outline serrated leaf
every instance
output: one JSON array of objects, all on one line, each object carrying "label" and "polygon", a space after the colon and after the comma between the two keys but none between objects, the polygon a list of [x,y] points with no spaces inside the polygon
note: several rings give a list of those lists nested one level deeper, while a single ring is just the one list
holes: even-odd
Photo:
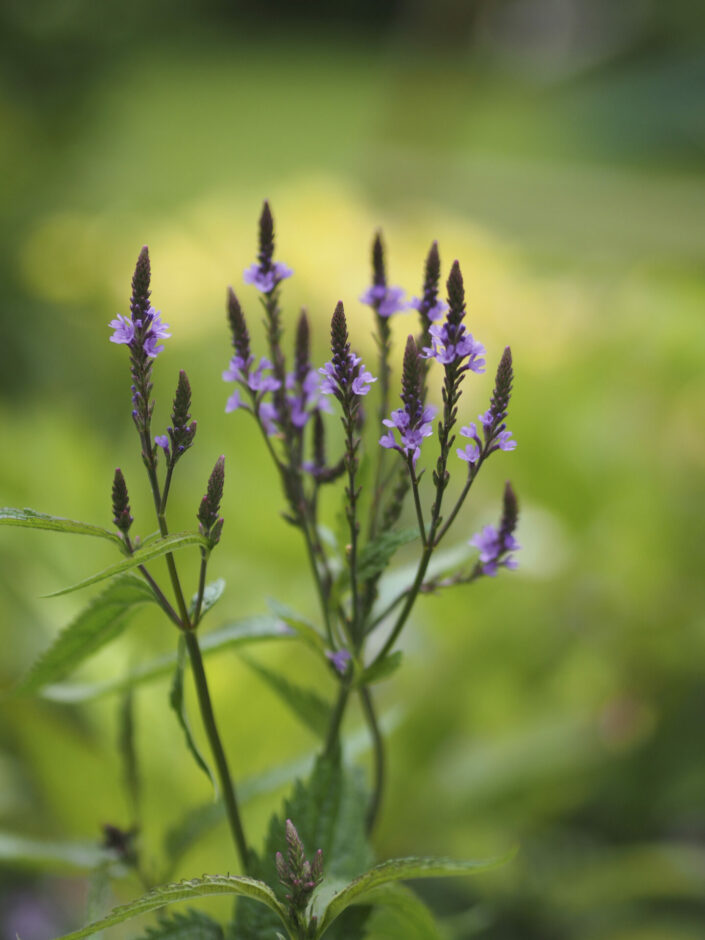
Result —
[{"label": "serrated leaf", "polygon": [[104,863],[116,863],[115,855],[93,843],[43,841],[7,832],[0,831],[0,866],[7,863],[15,869],[62,870],[69,868],[81,870],[92,870]]},{"label": "serrated leaf", "polygon": [[190,545],[198,545],[203,548],[208,548],[208,541],[198,533],[192,532],[169,535],[137,550],[121,561],[71,586],[49,594],[45,597],[55,597],[70,593],[99,582],[116,576],[171,552],[177,551]]},{"label": "serrated leaf", "polygon": [[[50,686],[42,690],[43,697],[54,701],[66,703],[75,703],[94,699],[110,693],[120,691],[129,686],[137,686],[160,678],[171,673],[176,663],[176,653],[169,653],[147,661],[120,677],[113,679],[90,683],[63,683]],[[291,639],[290,635],[282,631],[281,624],[277,619],[267,616],[257,616],[225,625],[211,632],[198,636],[203,656],[228,648],[233,648],[261,641]]]},{"label": "serrated leaf", "polygon": [[310,730],[321,738],[325,738],[329,727],[331,711],[331,705],[316,693],[291,681],[285,677],[256,662],[242,653],[240,658],[251,669],[281,698],[299,720]]},{"label": "serrated leaf", "polygon": [[90,656],[120,635],[127,624],[130,615],[137,606],[155,600],[149,586],[131,574],[118,579],[96,598],[66,627],[59,633],[51,647],[41,655],[18,686],[17,691],[25,693],[33,692],[42,687],[56,681],[73,670]]},{"label": "serrated leaf", "polygon": [[193,737],[185,708],[184,693],[184,674],[186,662],[186,650],[185,639],[182,634],[179,638],[177,653],[177,660],[169,696],[169,703],[175,714],[185,737],[187,747],[199,768],[205,773],[213,787],[215,800],[218,796],[218,788],[213,773],[198,748]]},{"label": "serrated leaf", "polygon": [[[284,889],[279,885],[274,856],[286,846],[285,820],[290,818],[296,827],[308,855],[312,856],[318,849],[322,849],[324,871],[327,879],[346,881],[363,870],[369,863],[372,854],[366,840],[365,821],[367,801],[359,769],[343,767],[339,752],[330,757],[318,757],[307,782],[297,781],[290,798],[285,800],[281,815],[272,816],[262,858],[256,860],[258,877],[275,886],[283,897]],[[275,927],[268,912],[255,909],[250,903],[238,902],[234,932],[239,940],[259,940]],[[353,918],[358,922],[355,928],[348,924],[340,939],[359,935],[360,913],[355,911]]]},{"label": "serrated leaf", "polygon": [[286,927],[287,919],[285,910],[267,884],[254,879],[242,876],[220,875],[206,875],[199,878],[158,887],[132,902],[115,908],[105,917],[69,934],[64,935],[56,940],[80,940],[84,937],[90,936],[98,931],[160,908],[166,905],[192,899],[198,897],[227,894],[243,896],[259,902],[269,908]]},{"label": "serrated leaf", "polygon": [[382,532],[364,546],[358,558],[357,574],[360,581],[369,580],[384,571],[397,549],[403,545],[415,540],[420,536],[418,526],[402,530]]},{"label": "serrated leaf", "polygon": [[[206,803],[189,809],[181,819],[166,832],[164,839],[164,852],[173,867],[193,845],[197,843],[203,835],[226,818],[222,801]],[[271,768],[264,772],[245,779],[238,786],[239,802],[243,805],[254,798],[274,792],[294,780],[311,774],[319,752],[312,751],[293,761]],[[369,731],[366,725],[357,729],[346,737],[346,756],[352,760],[367,752],[371,746]],[[383,731],[388,733],[398,726],[400,719],[399,709],[395,708],[381,716],[380,725]],[[364,804],[364,793],[360,799]],[[369,862],[365,861],[360,870]]]},{"label": "serrated leaf", "polygon": [[156,925],[148,927],[146,931],[138,940],[223,940],[224,934],[222,926],[206,914],[200,911],[190,909],[184,913],[161,914]]},{"label": "serrated leaf", "polygon": [[[201,621],[205,615],[220,599],[226,587],[226,583],[224,579],[220,578],[210,583],[205,587],[201,607]],[[190,615],[195,612],[198,594],[194,594],[190,606]]]},{"label": "serrated leaf", "polygon": [[0,524],[11,525],[62,532],[73,534],[80,534],[103,538],[116,544],[124,552],[125,544],[118,534],[102,527],[91,524],[45,514],[26,508],[22,509],[7,507],[0,507]]},{"label": "serrated leaf", "polygon": [[473,861],[462,861],[444,858],[420,858],[414,857],[389,860],[375,867],[357,878],[335,895],[328,905],[321,919],[317,937],[321,937],[340,914],[352,904],[367,903],[374,899],[373,891],[381,886],[400,880],[419,878],[435,878],[475,874],[490,870],[506,863],[515,855],[514,851],[504,856],[487,860]]},{"label": "serrated leaf", "polygon": [[381,681],[387,678],[398,669],[401,664],[403,657],[402,651],[397,650],[378,662],[374,662],[361,673],[357,680],[357,684],[361,686],[368,685]]},{"label": "serrated leaf", "polygon": [[318,652],[324,655],[326,646],[323,638],[313,624],[304,617],[270,596],[267,600],[268,605],[274,614],[280,618],[282,622],[292,629],[306,642]]}]

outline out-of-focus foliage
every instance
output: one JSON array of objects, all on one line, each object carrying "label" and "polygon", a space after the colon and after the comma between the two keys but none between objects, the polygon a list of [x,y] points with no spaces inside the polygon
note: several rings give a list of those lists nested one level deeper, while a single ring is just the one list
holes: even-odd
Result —
[{"label": "out-of-focus foliage", "polygon": [[[373,361],[368,313],[356,300],[368,281],[368,250],[374,228],[384,226],[392,280],[417,293],[427,244],[438,238],[445,272],[457,256],[465,272],[472,330],[487,345],[491,374],[468,381],[461,412],[468,422],[487,406],[493,365],[511,342],[517,376],[509,420],[520,447],[496,457],[464,515],[467,534],[497,517],[502,481],[510,476],[522,502],[520,571],[421,603],[404,639],[404,666],[375,690],[383,711],[405,702],[404,717],[390,736],[390,779],[377,840],[380,858],[411,854],[488,855],[518,840],[519,858],[497,874],[422,889],[452,937],[497,940],[688,940],[701,936],[705,911],[704,594],[702,586],[705,240],[703,9],[697,4],[551,0],[367,4],[44,2],[7,1],[0,12],[0,275],[2,291],[0,502],[109,525],[113,468],[125,471],[138,524],[150,511],[130,412],[127,358],[108,342],[107,321],[127,308],[130,275],[141,244],[151,245],[154,300],[174,333],[155,369],[158,425],[165,425],[179,367],[189,371],[199,435],[176,480],[174,531],[192,526],[209,469],[220,452],[227,460],[224,537],[211,572],[228,583],[210,625],[263,611],[271,593],[312,618],[316,612],[295,534],[278,518],[277,480],[245,415],[223,414],[227,390],[219,378],[230,354],[224,315],[225,288],[253,258],[260,199],[270,198],[278,221],[279,255],[297,271],[283,294],[289,315],[308,304],[322,362],[330,313],[344,299],[356,345]],[[0,932],[35,940],[82,921],[87,881],[53,874],[67,841],[73,858],[91,857],[103,823],[130,823],[117,749],[119,696],[79,706],[22,697],[0,709],[0,830],[29,841],[24,864],[1,862],[10,836],[0,840]],[[2,684],[8,689],[81,607],[78,597],[40,598],[112,563],[110,547],[16,529],[0,533]],[[162,842],[166,829],[209,798],[207,781],[184,753],[165,678],[134,693],[141,796],[141,846],[148,879],[168,867]],[[309,754],[317,740],[290,717],[262,676],[229,651],[208,660],[233,771],[242,779]],[[175,649],[174,629],[153,609],[141,611],[124,637],[80,676],[115,679],[140,661]],[[328,695],[327,675],[312,655],[271,644],[251,655]],[[235,867],[222,824],[178,861],[175,878]],[[247,802],[250,829],[261,834],[282,790]],[[253,291],[240,292],[253,326],[259,316]],[[55,854],[39,859],[34,840],[52,843]],[[399,362],[407,324],[398,317]],[[128,882],[119,901],[142,891]]]}]

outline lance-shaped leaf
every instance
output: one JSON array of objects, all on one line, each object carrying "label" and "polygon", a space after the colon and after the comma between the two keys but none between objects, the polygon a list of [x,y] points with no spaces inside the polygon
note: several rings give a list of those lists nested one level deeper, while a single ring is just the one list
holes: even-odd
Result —
[{"label": "lance-shaped leaf", "polygon": [[280,618],[285,625],[294,631],[310,646],[321,655],[325,657],[325,641],[314,625],[304,617],[270,596],[266,601],[273,613]]},{"label": "lance-shaped leaf", "polygon": [[127,624],[130,615],[137,606],[155,600],[151,589],[139,579],[131,575],[126,575],[118,579],[96,598],[66,627],[61,631],[50,648],[40,656],[16,689],[20,692],[32,692],[60,679],[121,634]]},{"label": "lance-shaped leaf", "polygon": [[218,795],[218,789],[213,773],[198,748],[192,734],[185,708],[184,693],[184,673],[186,661],[186,653],[185,638],[181,635],[178,643],[176,667],[170,691],[169,700],[171,706],[184,733],[186,744],[197,765],[208,777],[213,787],[215,799]]},{"label": "lance-shaped leaf", "polygon": [[25,869],[38,870],[56,870],[64,872],[68,869],[91,870],[105,863],[117,864],[116,855],[92,842],[60,842],[44,841],[8,832],[0,831],[0,867],[6,864],[16,871]]},{"label": "lance-shaped leaf", "polygon": [[256,662],[249,657],[241,654],[240,658],[286,703],[293,713],[311,731],[322,738],[326,736],[330,723],[331,705],[312,690],[294,683],[286,677],[267,668]]},{"label": "lance-shaped leaf", "polygon": [[364,546],[358,560],[358,576],[360,580],[367,580],[384,571],[397,549],[403,545],[409,543],[419,537],[418,527],[413,527],[396,532],[392,531],[382,532]]},{"label": "lance-shaped leaf", "polygon": [[125,548],[123,540],[117,533],[96,525],[49,515],[37,512],[27,508],[21,509],[9,507],[0,507],[0,524],[11,525],[69,533],[87,535],[106,539],[117,544],[123,552]]},{"label": "lance-shaped leaf", "polygon": [[352,904],[369,903],[374,899],[374,893],[380,886],[401,880],[420,878],[430,878],[477,874],[497,867],[507,862],[515,855],[515,850],[505,856],[479,861],[461,861],[443,858],[421,858],[413,857],[389,860],[373,868],[354,880],[334,896],[326,908],[320,922],[317,937],[321,937],[336,918]]},{"label": "lance-shaped leaf", "polygon": [[[137,686],[160,678],[171,673],[176,665],[177,653],[168,653],[145,662],[118,678],[90,683],[62,683],[49,686],[42,690],[43,697],[57,702],[74,703],[90,700],[121,690],[129,686]],[[198,637],[203,656],[222,650],[262,641],[291,639],[291,635],[282,631],[281,622],[269,616],[256,616],[231,623]]]},{"label": "lance-shaped leaf", "polygon": [[263,882],[242,876],[220,875],[205,875],[200,878],[162,886],[152,890],[145,895],[129,903],[115,908],[105,917],[69,934],[63,936],[56,940],[80,940],[104,929],[158,909],[164,906],[201,897],[226,894],[244,896],[260,902],[276,913],[283,924],[288,928],[288,922],[285,909],[278,901],[269,886]]},{"label": "lance-shaped leaf", "polygon": [[[201,607],[201,621],[204,616],[220,599],[225,590],[226,584],[225,580],[221,578],[214,581],[205,586]],[[194,594],[191,601],[189,612],[192,616],[195,612],[198,596],[198,594]]]},{"label": "lance-shaped leaf", "polygon": [[362,686],[369,685],[383,680],[387,678],[397,670],[401,664],[403,656],[402,651],[398,650],[373,663],[370,666],[363,670],[356,682],[357,685]]},{"label": "lance-shaped leaf", "polygon": [[73,585],[45,596],[53,597],[70,593],[99,582],[116,576],[140,565],[151,561],[168,553],[181,549],[190,545],[198,545],[203,548],[208,548],[208,543],[205,538],[198,533],[175,533],[161,538],[147,546],[139,549],[121,561]]}]

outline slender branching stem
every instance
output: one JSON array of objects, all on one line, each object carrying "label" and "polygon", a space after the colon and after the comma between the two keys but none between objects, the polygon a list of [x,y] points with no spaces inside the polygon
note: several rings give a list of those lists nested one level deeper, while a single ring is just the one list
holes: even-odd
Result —
[{"label": "slender branching stem", "polygon": [[351,688],[351,679],[346,677],[341,680],[338,697],[332,713],[324,750],[324,755],[329,758],[334,754],[338,745],[341,727]]},{"label": "slender branching stem", "polygon": [[374,828],[380,809],[385,777],[385,763],[384,740],[377,719],[371,695],[368,687],[362,686],[359,690],[363,713],[372,737],[374,769],[373,778],[373,789],[366,817],[366,827],[369,835]]},{"label": "slender branching stem", "polygon": [[202,719],[216,766],[219,781],[224,800],[229,824],[242,869],[247,872],[250,860],[249,851],[240,815],[234,786],[216,723],[211,701],[208,685],[196,631],[185,631],[185,637],[198,697]]},{"label": "slender branching stem", "polygon": [[411,481],[415,507],[421,540],[425,549],[427,543],[425,525],[423,517],[423,513],[420,501],[419,486],[419,482],[416,474],[412,455],[407,455],[407,463]]},{"label": "slender branching stem", "polygon": [[181,628],[182,624],[180,618],[166,597],[157,583],[147,569],[145,565],[139,565],[138,569],[141,573],[151,588],[159,605],[176,626]]},{"label": "slender branching stem", "polygon": [[199,573],[199,581],[196,602],[192,621],[194,629],[197,627],[200,621],[203,601],[206,584],[206,577],[208,561],[208,553],[205,549],[201,549],[201,561]]},{"label": "slender branching stem", "polygon": [[[377,313],[376,318],[378,331],[377,342],[379,350],[379,379],[380,401],[378,413],[380,427],[382,427],[382,421],[388,416],[389,406],[391,369],[389,363],[391,348],[391,332],[388,318],[382,317]],[[383,481],[383,475],[386,458],[386,450],[378,447],[370,512],[368,536],[371,540],[375,535],[377,530],[381,501],[385,488]]]}]

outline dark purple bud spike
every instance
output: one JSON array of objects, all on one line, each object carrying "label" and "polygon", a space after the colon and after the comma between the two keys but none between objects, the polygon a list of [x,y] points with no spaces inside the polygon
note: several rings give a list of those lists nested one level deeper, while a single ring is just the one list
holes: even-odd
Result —
[{"label": "dark purple bud spike", "polygon": [[424,289],[424,300],[432,306],[436,301],[440,278],[440,258],[437,241],[434,241],[428,253],[425,264]]},{"label": "dark purple bud spike", "polygon": [[453,264],[447,283],[448,300],[449,310],[447,316],[448,323],[452,324],[456,326],[460,324],[465,315],[465,295],[463,279],[459,263],[456,259]]},{"label": "dark purple bud spike", "polygon": [[413,425],[417,421],[423,410],[423,371],[419,352],[413,336],[408,335],[404,356],[402,376],[402,392],[401,397]]},{"label": "dark purple bud spike", "polygon": [[260,269],[264,274],[271,269],[274,250],[274,221],[268,201],[264,202],[259,222],[259,247],[258,258]]},{"label": "dark purple bud spike", "polygon": [[227,306],[228,318],[232,335],[233,346],[237,354],[247,363],[250,356],[250,337],[245,318],[239,301],[231,286],[227,294]]},{"label": "dark purple bud spike", "polygon": [[506,481],[503,497],[503,509],[499,533],[500,543],[505,544],[506,538],[513,533],[517,526],[519,509],[516,495],[510,483]]},{"label": "dark purple bud spike", "polygon": [[219,518],[220,503],[223,495],[224,479],[224,456],[220,455],[208,480],[207,490],[200,504],[197,515],[199,522],[199,531],[211,542],[211,546],[216,544],[220,536],[223,520]]},{"label": "dark purple bud spike", "polygon": [[490,409],[495,423],[503,420],[506,416],[510,399],[513,381],[513,365],[511,349],[506,346],[497,369],[495,385],[490,405]]},{"label": "dark purple bud spike", "polygon": [[302,310],[298,321],[297,328],[295,346],[295,375],[296,379],[299,383],[303,383],[309,373],[311,368],[310,359],[310,329],[306,311]]},{"label": "dark purple bud spike", "polygon": [[126,536],[133,521],[130,509],[128,491],[124,477],[120,468],[116,468],[112,488],[113,523]]},{"label": "dark purple bud spike", "polygon": [[130,306],[133,321],[139,320],[144,321],[150,307],[150,293],[151,269],[148,246],[144,245],[141,250],[136,265],[132,280],[132,292]]},{"label": "dark purple bud spike", "polygon": [[378,230],[373,241],[372,252],[372,259],[373,281],[374,286],[386,286],[386,272],[384,252],[384,247],[381,230]]}]

